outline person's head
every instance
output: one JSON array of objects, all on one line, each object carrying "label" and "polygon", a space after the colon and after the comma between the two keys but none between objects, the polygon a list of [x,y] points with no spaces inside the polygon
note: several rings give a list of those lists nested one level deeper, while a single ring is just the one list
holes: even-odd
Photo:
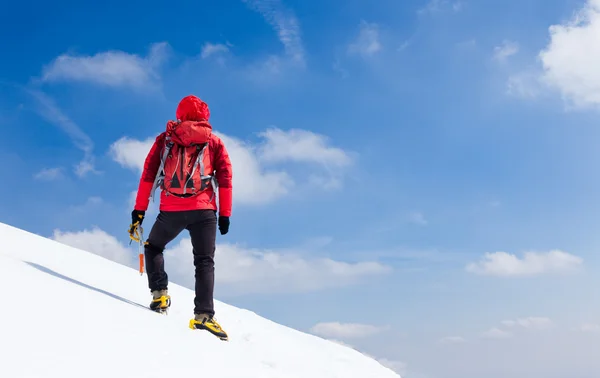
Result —
[{"label": "person's head", "polygon": [[190,95],[183,98],[179,103],[176,112],[176,118],[181,121],[208,121],[210,117],[210,111],[208,105],[203,101],[194,95]]}]

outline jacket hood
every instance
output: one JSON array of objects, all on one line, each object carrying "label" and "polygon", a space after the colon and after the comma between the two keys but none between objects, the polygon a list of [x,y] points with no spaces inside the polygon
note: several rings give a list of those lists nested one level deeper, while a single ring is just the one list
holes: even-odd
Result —
[{"label": "jacket hood", "polygon": [[176,118],[181,121],[208,121],[210,117],[210,111],[208,105],[203,101],[194,95],[190,95],[183,98],[179,103],[176,112]]}]

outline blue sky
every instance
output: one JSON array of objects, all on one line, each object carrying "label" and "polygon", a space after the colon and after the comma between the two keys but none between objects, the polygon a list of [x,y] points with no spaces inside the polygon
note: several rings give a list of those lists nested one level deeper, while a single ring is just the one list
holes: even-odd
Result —
[{"label": "blue sky", "polygon": [[[583,378],[600,374],[598,362],[584,351],[600,346],[596,330],[600,330],[598,228],[600,181],[597,174],[600,77],[596,72],[600,1],[497,1],[353,1],[229,0],[216,3],[201,2],[160,4],[109,2],[98,5],[62,2],[54,5],[6,3],[0,18],[0,113],[2,174],[7,184],[0,186],[0,221],[94,252],[135,267],[135,247],[127,245],[132,199],[149,142],[173,116],[178,100],[191,93],[208,102],[213,126],[224,139],[234,162],[234,204],[231,233],[218,237],[217,298],[293,327],[345,342],[385,362],[409,378],[492,377],[527,373],[529,377],[563,377],[567,370]],[[171,277],[189,286],[191,262],[185,234],[172,245]],[[571,24],[575,13],[584,9],[582,20],[568,28],[554,27]],[[548,362],[540,363],[530,351],[543,349]],[[145,222],[148,231],[157,211],[154,206]],[[26,29],[18,13],[34,21]],[[243,268],[244,261],[253,266],[251,274]]]}]

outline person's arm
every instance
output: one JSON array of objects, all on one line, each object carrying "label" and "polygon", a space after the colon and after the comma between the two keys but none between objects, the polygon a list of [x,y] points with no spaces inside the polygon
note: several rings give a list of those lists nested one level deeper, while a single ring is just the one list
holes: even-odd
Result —
[{"label": "person's arm", "polygon": [[142,211],[146,211],[149,204],[151,191],[160,166],[162,147],[164,144],[164,134],[160,134],[156,139],[149,152],[145,160],[143,171],[140,180],[136,197],[134,210]]},{"label": "person's arm", "polygon": [[232,212],[232,166],[228,152],[222,140],[218,139],[218,142],[216,146],[214,168],[216,172],[215,176],[217,181],[219,194],[219,215],[225,217],[230,217]]}]

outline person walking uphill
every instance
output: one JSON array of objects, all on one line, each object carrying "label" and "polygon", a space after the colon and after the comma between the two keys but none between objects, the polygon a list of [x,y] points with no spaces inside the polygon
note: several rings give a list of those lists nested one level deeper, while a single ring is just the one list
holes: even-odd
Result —
[{"label": "person walking uphill", "polygon": [[[131,237],[143,222],[149,203],[157,188],[161,189],[159,214],[145,243],[144,254],[149,287],[153,296],[150,309],[159,312],[167,310],[172,303],[168,291],[168,276],[164,268],[163,252],[167,244],[176,238],[183,230],[187,230],[191,237],[195,277],[194,317],[190,322],[190,328],[205,329],[221,339],[227,340],[227,334],[216,321],[213,301],[214,281],[214,259],[217,225],[217,210],[219,231],[223,235],[228,233],[232,208],[232,170],[230,158],[222,140],[212,133],[212,127],[209,122],[210,112],[207,104],[195,96],[191,95],[181,99],[176,111],[176,120],[167,122],[165,131],[158,135],[146,158],[138,189],[129,232]],[[217,193],[219,204],[217,208]]]}]

